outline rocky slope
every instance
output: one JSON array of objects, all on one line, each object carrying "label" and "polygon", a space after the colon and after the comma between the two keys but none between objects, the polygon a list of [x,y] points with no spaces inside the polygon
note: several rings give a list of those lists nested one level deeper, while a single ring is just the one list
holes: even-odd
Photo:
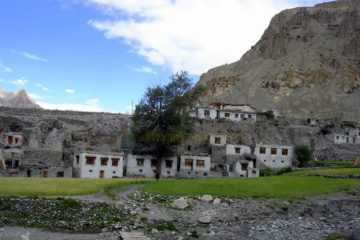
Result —
[{"label": "rocky slope", "polygon": [[0,87],[0,106],[4,107],[21,108],[39,108],[41,107],[34,102],[28,95],[25,90],[21,90],[16,93],[12,92],[8,92],[4,89]]},{"label": "rocky slope", "polygon": [[207,103],[214,101],[222,101],[236,103],[250,103],[260,109],[267,109],[278,110],[283,116],[300,118],[309,117],[326,118],[341,117],[345,120],[360,121],[360,114],[357,105],[360,101],[360,0],[340,0],[309,7],[304,7],[286,10],[275,16],[259,41],[237,62],[214,68],[201,76],[199,83],[208,87],[208,92],[203,101]]}]

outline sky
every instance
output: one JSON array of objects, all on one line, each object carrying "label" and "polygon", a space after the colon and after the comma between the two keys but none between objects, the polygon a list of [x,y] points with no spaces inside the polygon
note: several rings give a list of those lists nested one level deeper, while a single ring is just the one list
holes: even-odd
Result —
[{"label": "sky", "polygon": [[142,97],[147,87],[159,84],[167,84],[171,75],[180,70],[188,71],[195,85],[201,74],[214,67],[236,61],[259,40],[274,15],[284,9],[302,6],[312,6],[326,0],[167,0],[0,0],[0,88],[15,92],[24,89],[41,107],[49,109],[116,112],[130,113],[132,102],[135,106]]}]

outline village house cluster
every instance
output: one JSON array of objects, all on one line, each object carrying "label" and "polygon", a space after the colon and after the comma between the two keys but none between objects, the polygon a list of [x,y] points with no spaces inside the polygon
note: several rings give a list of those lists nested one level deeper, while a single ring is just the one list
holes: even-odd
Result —
[{"label": "village house cluster", "polygon": [[[131,134],[129,127],[126,134],[120,142],[128,147],[122,147],[114,152],[91,151],[84,149],[71,154],[69,162],[64,161],[64,153],[62,149],[62,143],[50,145],[46,148],[39,148],[37,140],[30,137],[25,137],[21,131],[5,131],[0,125],[0,176],[45,177],[69,177],[90,178],[153,177],[158,173],[162,177],[195,178],[220,177],[259,177],[259,170],[264,168],[279,169],[293,166],[294,154],[294,146],[279,144],[264,144],[259,142],[252,146],[248,146],[232,140],[229,134],[210,133],[203,144],[195,150],[191,143],[179,146],[180,150],[173,156],[158,159],[156,156],[133,153],[134,143],[128,141]],[[197,106],[191,114],[195,118],[200,122],[207,121],[213,124],[224,121],[229,121],[238,124],[245,121],[247,125],[255,126],[256,122],[278,117],[277,111],[259,111],[254,107],[248,104],[231,104],[218,102],[205,106]],[[335,144],[360,144],[360,132],[357,124],[344,122],[340,124],[331,126],[330,130],[324,129],[325,140]],[[302,124],[312,127],[320,124],[319,120],[312,118],[304,119]],[[41,161],[35,161],[35,159],[46,159]]]}]

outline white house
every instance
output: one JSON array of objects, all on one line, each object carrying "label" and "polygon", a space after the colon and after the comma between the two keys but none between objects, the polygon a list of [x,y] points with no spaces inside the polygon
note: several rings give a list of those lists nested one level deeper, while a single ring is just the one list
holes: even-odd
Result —
[{"label": "white house", "polygon": [[227,144],[226,147],[226,155],[230,155],[241,156],[247,154],[251,154],[251,148],[249,146],[243,145],[239,145]]},{"label": "white house", "polygon": [[155,176],[158,171],[162,177],[172,177],[176,176],[177,170],[177,157],[169,157],[161,159],[161,164],[159,165],[156,157],[151,155],[138,155],[128,154],[126,160],[126,176],[137,176],[150,178]]},{"label": "white house", "polygon": [[336,144],[360,144],[360,138],[357,134],[353,134],[354,133],[353,131],[351,135],[341,134],[336,134],[338,133],[332,134],[328,134],[324,137],[327,137],[325,138]]},{"label": "white house", "polygon": [[102,154],[94,152],[83,152],[74,156],[74,161],[73,166],[75,171],[80,178],[106,178],[119,177],[123,177],[123,163],[124,157],[123,153],[107,153]]},{"label": "white house", "polygon": [[227,139],[226,135],[212,134],[210,134],[209,137],[209,141],[210,145],[219,146],[225,146],[226,144],[226,139]]},{"label": "white house", "polygon": [[218,102],[213,102],[215,103],[211,103],[210,106],[214,107],[221,110],[234,110],[244,112],[251,112],[255,113],[257,109],[249,104],[233,104]]},{"label": "white house", "polygon": [[266,145],[261,144],[257,144],[255,150],[255,154],[257,158],[259,164],[260,162],[259,167],[263,167],[261,165],[265,166],[265,168],[275,168],[273,169],[280,168],[291,167],[294,154],[293,151],[293,147],[291,146]]},{"label": "white house", "polygon": [[217,117],[217,109],[213,108],[212,108],[201,107],[197,108],[197,114],[196,116],[200,119],[204,119],[215,120]]},{"label": "white house", "polygon": [[233,174],[230,173],[230,176],[239,177],[248,177],[250,178],[255,177],[259,177],[259,171],[258,169],[254,167],[254,165],[253,161],[238,161],[234,164],[233,169]]},{"label": "white house", "polygon": [[184,173],[183,174],[183,175],[194,176],[202,177],[204,176],[208,176],[210,169],[211,160],[210,156],[192,155],[181,155],[180,158],[180,172]]}]

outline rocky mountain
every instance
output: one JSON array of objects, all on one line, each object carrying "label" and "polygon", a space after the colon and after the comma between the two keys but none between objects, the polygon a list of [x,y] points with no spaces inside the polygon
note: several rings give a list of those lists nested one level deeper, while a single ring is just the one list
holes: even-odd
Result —
[{"label": "rocky mountain", "polygon": [[33,101],[28,95],[25,90],[21,90],[16,93],[12,92],[8,92],[4,89],[0,87],[0,106],[6,107],[19,108],[40,108],[40,106]]},{"label": "rocky mountain", "polygon": [[203,74],[198,83],[208,87],[208,92],[203,101],[207,103],[214,101],[222,101],[234,103],[250,103],[259,109],[276,110],[286,117],[305,118],[309,117],[324,118],[340,118],[344,120],[360,121],[359,105],[360,101],[360,0],[341,0],[321,4],[311,7],[303,7],[286,10],[274,16],[260,40],[237,62],[217,67]]}]

